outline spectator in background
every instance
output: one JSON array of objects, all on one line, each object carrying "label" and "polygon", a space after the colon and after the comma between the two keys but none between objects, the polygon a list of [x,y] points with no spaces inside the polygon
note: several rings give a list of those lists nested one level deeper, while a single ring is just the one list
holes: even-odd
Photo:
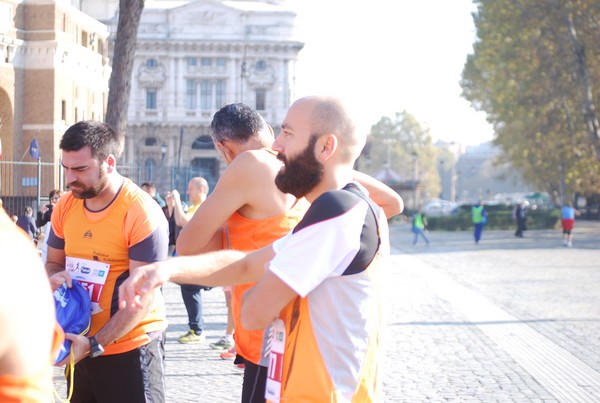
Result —
[{"label": "spectator in background", "polygon": [[167,217],[169,217],[167,207],[167,205],[165,201],[156,190],[156,186],[154,183],[148,182],[143,182],[140,187],[150,195],[159,205]]},{"label": "spectator in background", "polygon": [[43,205],[39,212],[37,214],[36,223],[37,227],[41,229],[43,226],[47,230],[46,225],[50,223],[51,217],[52,212],[54,207],[62,195],[62,191],[58,189],[55,189],[49,192],[49,204]]},{"label": "spectator in background", "polygon": [[561,223],[563,230],[563,245],[566,247],[572,247],[572,243],[573,239],[572,230],[574,226],[575,218],[576,216],[580,216],[582,214],[574,208],[572,202],[568,202],[562,207],[561,214]]},{"label": "spectator in background", "polygon": [[18,219],[16,223],[25,233],[29,235],[32,240],[35,240],[37,235],[37,227],[35,221],[33,217],[33,209],[29,206],[25,206],[24,210],[22,215],[18,217]]},{"label": "spectator in background", "polygon": [[45,263],[47,258],[47,252],[48,248],[47,243],[48,237],[51,227],[51,217],[54,207],[62,195],[63,193],[60,189],[55,189],[50,192],[49,197],[50,204],[44,206],[40,212],[38,212],[38,218],[36,222],[37,225],[40,230],[40,234],[38,236],[38,250],[40,251],[43,263]]},{"label": "spectator in background", "polygon": [[417,244],[419,236],[423,238],[427,245],[429,245],[429,240],[424,232],[427,230],[428,222],[425,213],[422,211],[418,211],[413,218],[412,227],[412,231],[414,234],[413,246]]},{"label": "spectator in background", "polygon": [[487,222],[487,213],[484,208],[481,200],[477,200],[479,201],[472,207],[471,212],[472,218],[472,222],[474,226],[474,239],[476,244],[478,244],[482,236],[483,228]]},{"label": "spectator in background", "polygon": [[523,237],[523,233],[526,229],[526,207],[524,202],[521,202],[516,205],[514,210],[513,217],[516,223],[517,227],[515,234],[516,237]]},{"label": "spectator in background", "polygon": [[[193,177],[188,183],[188,188],[187,190],[188,200],[193,204],[185,210],[179,193],[176,189],[166,195],[167,203],[170,214],[174,216],[175,222],[178,227],[184,228],[190,221],[199,207],[206,199],[209,191],[209,187],[206,179],[199,177]],[[205,339],[205,334],[203,334],[202,298],[201,291],[208,288],[198,285],[180,284],[182,297],[185,305],[188,316],[189,331],[185,334],[179,337],[178,341],[183,344],[196,343],[202,343]]]}]

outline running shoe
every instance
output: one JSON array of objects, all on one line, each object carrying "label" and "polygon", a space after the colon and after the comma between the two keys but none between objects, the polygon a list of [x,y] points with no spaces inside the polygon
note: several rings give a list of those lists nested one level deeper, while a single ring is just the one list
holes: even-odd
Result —
[{"label": "running shoe", "polygon": [[218,349],[227,350],[231,349],[234,345],[234,344],[233,340],[227,338],[227,337],[224,336],[215,343],[210,343],[209,346],[213,349]]},{"label": "running shoe", "polygon": [[228,360],[233,360],[236,358],[236,354],[237,356],[234,346],[227,351],[220,354],[221,359]]},{"label": "running shoe", "polygon": [[179,337],[178,342],[184,344],[188,344],[201,343],[205,340],[205,336],[202,331],[203,330],[197,331],[193,331],[195,330],[190,329],[187,333]]}]

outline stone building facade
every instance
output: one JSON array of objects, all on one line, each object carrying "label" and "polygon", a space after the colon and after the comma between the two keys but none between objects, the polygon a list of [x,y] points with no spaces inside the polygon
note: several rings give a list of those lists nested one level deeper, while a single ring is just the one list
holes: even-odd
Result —
[{"label": "stone building facade", "polygon": [[[54,163],[54,174],[42,184],[42,195],[59,185],[58,165],[59,157],[58,143],[66,128],[77,121],[85,119],[103,119],[105,114],[110,68],[108,56],[108,31],[107,26],[80,11],[70,0],[0,0],[0,138],[2,146],[2,160],[7,161],[33,161],[28,152],[30,144],[34,138],[38,141],[41,160],[45,163]],[[30,174],[16,172],[12,166],[3,166],[0,196],[25,195],[35,191],[23,181],[22,176]]]},{"label": "stone building facade", "polygon": [[[213,186],[225,166],[219,158],[210,137],[210,123],[215,112],[227,103],[243,102],[255,108],[277,131],[294,96],[294,82],[296,59],[304,44],[294,38],[294,26],[296,14],[285,6],[285,1],[268,0],[258,1],[233,1],[211,0],[183,1],[146,1],[139,26],[128,113],[128,122],[123,162],[138,167],[140,181],[155,182],[160,192],[175,188],[185,191],[189,178],[199,175],[205,177]],[[89,13],[116,11],[116,0],[113,8],[106,8],[107,1],[97,2],[87,0]],[[104,16],[113,36],[117,27],[118,17],[116,13],[112,16]]]}]

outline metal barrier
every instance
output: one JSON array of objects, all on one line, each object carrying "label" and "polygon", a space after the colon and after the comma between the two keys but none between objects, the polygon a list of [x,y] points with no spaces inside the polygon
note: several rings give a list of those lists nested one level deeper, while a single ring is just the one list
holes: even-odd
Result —
[{"label": "metal barrier", "polygon": [[[49,192],[55,189],[65,190],[63,167],[59,164],[42,162],[0,161],[0,199],[2,199],[3,205],[8,214],[18,216],[22,214],[26,206],[30,206],[34,211],[34,216],[39,211],[41,206],[49,202]],[[135,166],[117,166],[118,171],[130,178],[135,182],[139,184],[139,168]]]},{"label": "metal barrier", "polygon": [[38,162],[0,161],[0,197],[3,202],[3,206],[9,215],[22,215],[26,205],[33,208],[35,212],[39,211],[39,206],[43,203],[48,201],[48,195],[51,190],[56,189],[62,189],[62,168],[58,164]]},{"label": "metal barrier", "polygon": [[[0,198],[3,202],[3,206],[9,215],[21,216],[26,206],[32,207],[35,216],[43,204],[49,203],[49,192],[55,189],[66,190],[65,185],[63,167],[59,164],[40,162],[0,161]],[[178,189],[184,199],[187,191],[187,183],[193,176],[203,176],[208,181],[211,192],[218,178],[206,170],[189,167],[172,167],[165,167],[165,171],[156,185],[163,195],[167,190]],[[145,178],[140,165],[130,166],[121,165],[116,167],[118,172],[138,184],[158,178]]]}]

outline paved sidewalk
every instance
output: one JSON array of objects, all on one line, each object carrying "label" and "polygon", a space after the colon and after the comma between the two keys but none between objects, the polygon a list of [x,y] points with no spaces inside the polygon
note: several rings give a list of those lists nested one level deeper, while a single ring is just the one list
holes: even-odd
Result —
[{"label": "paved sidewalk", "polygon": [[[430,233],[431,246],[411,245],[412,235],[407,224],[394,224],[391,228],[393,249],[386,295],[389,301],[388,324],[384,337],[387,352],[383,376],[385,402],[452,401],[459,402],[598,402],[600,396],[600,222],[577,221],[574,248],[563,248],[559,230],[527,231],[524,239],[515,238],[511,231],[486,231],[479,246],[473,244],[471,232]],[[200,345],[180,345],[176,338],[187,331],[185,311],[177,285],[169,284],[164,288],[169,316],[166,365],[168,402],[240,402],[242,372],[207,346],[223,334],[226,319],[223,292],[218,288],[204,293],[204,315],[207,341]],[[64,383],[57,369],[55,382],[64,397]]]}]

